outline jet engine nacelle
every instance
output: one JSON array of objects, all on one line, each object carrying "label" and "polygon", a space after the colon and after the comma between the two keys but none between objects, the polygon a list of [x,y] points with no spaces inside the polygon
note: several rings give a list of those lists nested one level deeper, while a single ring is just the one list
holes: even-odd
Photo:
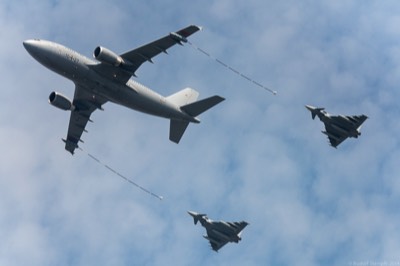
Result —
[{"label": "jet engine nacelle", "polygon": [[69,99],[63,95],[57,92],[52,92],[49,96],[49,103],[54,106],[58,108],[66,111],[73,110],[74,108],[74,107]]},{"label": "jet engine nacelle", "polygon": [[94,50],[94,58],[102,62],[116,66],[119,66],[124,63],[124,62],[123,58],[118,55],[110,50],[106,48],[99,46]]}]

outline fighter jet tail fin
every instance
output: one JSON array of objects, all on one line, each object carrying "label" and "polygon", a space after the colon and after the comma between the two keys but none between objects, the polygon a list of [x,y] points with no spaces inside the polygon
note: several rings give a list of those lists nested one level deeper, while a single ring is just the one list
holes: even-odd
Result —
[{"label": "fighter jet tail fin", "polygon": [[192,216],[194,220],[194,224],[196,225],[198,221],[202,218],[206,216],[206,214],[199,214],[195,212],[189,211],[187,212]]},{"label": "fighter jet tail fin", "polygon": [[326,108],[319,108],[308,105],[304,106],[311,112],[312,119],[314,120],[318,113],[319,113]]}]

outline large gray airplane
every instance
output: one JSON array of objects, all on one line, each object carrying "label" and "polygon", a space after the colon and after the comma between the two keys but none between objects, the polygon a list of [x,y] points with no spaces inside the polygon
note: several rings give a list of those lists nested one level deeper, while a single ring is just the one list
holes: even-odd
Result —
[{"label": "large gray airplane", "polygon": [[308,105],[304,106],[310,111],[313,119],[315,119],[315,116],[318,116],[320,120],[324,123],[325,127],[325,131],[321,132],[328,136],[328,138],[332,147],[336,147],[349,137],[359,138],[357,137],[361,135],[360,129],[363,122],[368,118],[366,115],[344,116],[343,115],[333,116],[326,112],[324,108],[319,108]]},{"label": "large gray airplane", "polygon": [[187,88],[169,96],[164,97],[130,78],[135,75],[136,70],[145,62],[153,63],[152,58],[161,53],[167,53],[167,49],[175,45],[187,42],[187,37],[198,31],[200,27],[192,25],[176,32],[172,32],[164,37],[135,49],[119,55],[106,48],[99,46],[94,50],[94,57],[98,62],[88,58],[62,45],[49,41],[37,39],[27,40],[22,43],[29,54],[44,66],[74,82],[75,86],[75,92],[72,102],[59,92],[50,92],[49,102],[54,106],[71,112],[67,138],[63,140],[65,144],[65,149],[73,154],[79,142],[83,142],[80,137],[85,130],[88,121],[92,122],[90,116],[97,109],[103,110],[102,105],[108,101],[145,113],[170,119],[170,126],[169,139],[178,144],[190,122],[199,123],[197,116],[225,99],[219,96],[214,96],[198,101],[199,93],[191,88]]},{"label": "large gray airplane", "polygon": [[198,221],[200,221],[201,225],[206,228],[207,236],[202,236],[209,241],[213,250],[217,252],[222,247],[229,242],[233,242],[238,243],[241,239],[241,232],[248,224],[246,221],[236,222],[213,221],[206,216],[206,214],[201,214],[191,211],[187,212],[192,216],[194,220],[194,224],[197,224]]}]

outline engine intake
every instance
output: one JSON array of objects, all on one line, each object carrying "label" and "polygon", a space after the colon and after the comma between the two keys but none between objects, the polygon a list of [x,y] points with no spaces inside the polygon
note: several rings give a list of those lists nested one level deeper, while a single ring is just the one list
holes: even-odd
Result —
[{"label": "engine intake", "polygon": [[119,66],[124,63],[124,62],[123,58],[118,55],[110,50],[106,48],[99,46],[94,50],[94,58],[102,62],[116,66]]},{"label": "engine intake", "polygon": [[61,94],[53,91],[49,96],[49,103],[54,106],[60,109],[67,111],[71,110],[71,112],[74,108],[71,101],[68,98]]}]

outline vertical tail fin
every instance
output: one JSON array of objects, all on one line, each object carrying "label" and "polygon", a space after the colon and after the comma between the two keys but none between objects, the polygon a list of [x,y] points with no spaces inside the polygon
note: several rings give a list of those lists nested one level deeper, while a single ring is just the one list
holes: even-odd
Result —
[{"label": "vertical tail fin", "polygon": [[316,116],[317,115],[326,108],[319,108],[308,105],[305,105],[305,106],[311,113],[312,119],[314,120]]},{"label": "vertical tail fin", "polygon": [[192,103],[196,101],[199,95],[199,93],[193,89],[189,88],[186,88],[173,94],[165,98],[169,101],[172,102],[177,105],[180,106],[186,105]]},{"label": "vertical tail fin", "polygon": [[189,214],[193,217],[194,221],[195,226],[196,225],[198,221],[204,217],[206,217],[206,214],[200,214],[192,211],[188,211],[188,215]]},{"label": "vertical tail fin", "polygon": [[[208,98],[198,101],[181,106],[180,109],[185,112],[190,116],[195,117],[216,105],[224,100],[224,98],[217,96],[213,96]],[[182,137],[190,121],[170,119],[170,130],[169,139],[173,142],[178,143]],[[175,104],[180,101],[193,100],[195,95],[197,99],[198,94],[195,90],[193,96],[187,98],[183,97],[183,93],[186,89],[182,91],[170,96],[169,100],[175,100]]]}]

